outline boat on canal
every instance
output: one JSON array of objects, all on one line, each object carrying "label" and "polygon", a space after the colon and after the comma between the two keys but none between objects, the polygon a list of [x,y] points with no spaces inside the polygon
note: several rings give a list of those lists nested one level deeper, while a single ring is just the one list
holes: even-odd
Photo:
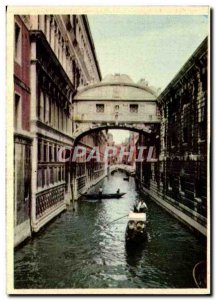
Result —
[{"label": "boat on canal", "polygon": [[125,181],[129,181],[129,177],[124,177],[123,180]]},{"label": "boat on canal", "polygon": [[194,266],[193,271],[193,275],[194,281],[197,287],[200,288],[206,288],[207,285],[206,280],[207,276],[206,267],[206,262],[204,261],[200,261]]},{"label": "boat on canal", "polygon": [[127,193],[112,193],[108,194],[102,193],[103,194],[95,193],[91,194],[83,193],[85,194],[79,193],[83,196],[88,199],[118,199],[125,195]]},{"label": "boat on canal", "polygon": [[134,212],[131,211],[128,216],[128,221],[125,234],[125,240],[127,245],[132,243],[133,244],[139,244],[145,241],[147,237],[146,223],[146,213],[142,213]]}]

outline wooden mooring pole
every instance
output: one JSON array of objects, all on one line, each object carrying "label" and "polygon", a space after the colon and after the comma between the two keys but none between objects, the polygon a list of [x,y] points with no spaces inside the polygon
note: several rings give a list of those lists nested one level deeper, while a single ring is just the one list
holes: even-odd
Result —
[{"label": "wooden mooring pole", "polygon": [[73,211],[75,211],[75,207],[74,196],[73,184],[72,181],[70,185],[71,189],[71,193],[72,201]]}]

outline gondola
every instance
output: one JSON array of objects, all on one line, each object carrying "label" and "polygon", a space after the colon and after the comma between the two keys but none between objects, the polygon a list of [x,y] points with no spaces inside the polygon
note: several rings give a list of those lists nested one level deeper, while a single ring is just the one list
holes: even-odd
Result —
[{"label": "gondola", "polygon": [[129,181],[129,177],[124,177],[123,180],[128,181]]},{"label": "gondola", "polygon": [[103,193],[101,194],[97,193],[91,194],[85,194],[87,193],[83,194],[82,193],[80,194],[88,199],[113,199],[111,198],[116,199],[118,199],[125,195],[127,193],[117,193],[107,194]]},{"label": "gondola", "polygon": [[146,223],[147,225],[146,218],[146,213],[140,213],[130,212],[128,216],[128,221],[125,234],[125,239],[126,245],[135,244],[140,244],[146,240],[147,236]]},{"label": "gondola", "polygon": [[193,275],[194,281],[197,287],[200,288],[206,288],[207,284],[206,285],[207,280],[206,263],[205,261],[200,261],[194,266],[193,271]]}]

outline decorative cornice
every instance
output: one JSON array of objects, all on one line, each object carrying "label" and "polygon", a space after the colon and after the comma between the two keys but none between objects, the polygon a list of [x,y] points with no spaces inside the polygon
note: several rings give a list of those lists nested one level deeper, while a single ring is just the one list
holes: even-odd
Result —
[{"label": "decorative cornice", "polygon": [[96,67],[99,77],[100,81],[102,78],[101,73],[99,65],[96,54],[96,52],[92,36],[90,28],[88,21],[88,19],[86,15],[82,15],[82,19],[85,27],[86,28],[86,32],[88,37],[91,48],[95,63]]},{"label": "decorative cornice", "polygon": [[59,70],[59,72],[61,75],[65,80],[73,92],[75,89],[75,88],[67,74],[56,56],[46,38],[43,32],[39,30],[32,30],[31,29],[30,34],[31,41],[40,41],[45,48],[47,52],[48,56],[50,56],[52,59],[54,63]]},{"label": "decorative cornice", "polygon": [[114,82],[102,82],[104,81],[90,85],[85,86],[81,89],[77,91],[77,95],[79,95],[88,90],[93,89],[98,87],[109,86],[120,86],[131,87],[141,89],[151,94],[155,97],[156,100],[157,95],[152,89],[146,86],[141,86],[137,84],[133,83]]},{"label": "decorative cornice", "polygon": [[31,92],[29,87],[22,81],[14,74],[14,83],[16,84],[22,88],[30,94]]}]

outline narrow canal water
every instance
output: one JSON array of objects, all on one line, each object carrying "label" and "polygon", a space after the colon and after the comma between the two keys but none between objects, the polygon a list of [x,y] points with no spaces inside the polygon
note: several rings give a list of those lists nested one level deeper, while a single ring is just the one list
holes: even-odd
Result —
[{"label": "narrow canal water", "polygon": [[[205,245],[186,228],[157,205],[147,196],[141,195],[137,189],[133,178],[128,182],[123,180],[124,173],[118,172],[113,176],[107,177],[96,186],[95,191],[102,184],[104,192],[114,192],[118,189],[127,193],[123,198],[98,201],[78,201],[75,212],[70,208],[48,225],[45,229],[23,246],[15,250],[14,259],[15,268],[14,272],[15,288],[148,288],[195,288],[191,271],[195,264],[205,257]],[[137,200],[141,197],[145,198],[148,208],[147,218],[148,222],[148,239],[142,247],[128,250],[125,246],[125,231],[127,219],[123,218],[107,226],[109,222],[127,214]]]}]

